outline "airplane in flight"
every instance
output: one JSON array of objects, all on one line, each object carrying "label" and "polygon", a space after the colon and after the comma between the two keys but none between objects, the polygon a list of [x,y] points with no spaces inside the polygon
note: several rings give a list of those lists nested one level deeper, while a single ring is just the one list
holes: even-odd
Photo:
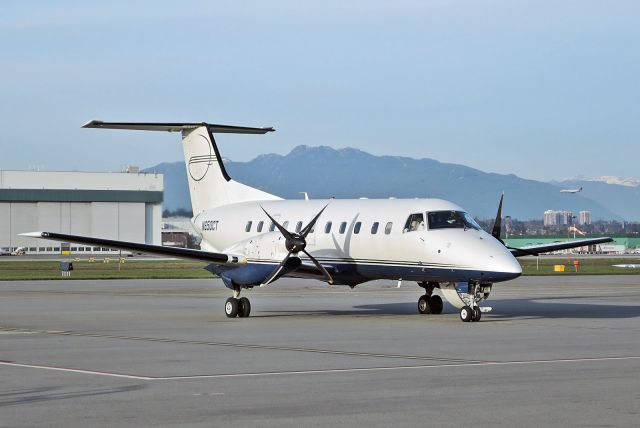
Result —
[{"label": "airplane in flight", "polygon": [[560,193],[569,193],[573,194],[581,192],[583,189],[583,187],[579,187],[578,189],[564,189],[560,190]]},{"label": "airplane in flight", "polygon": [[458,310],[462,322],[479,321],[483,312],[492,310],[479,304],[490,296],[493,284],[518,278],[523,273],[517,257],[613,241],[611,238],[584,239],[520,248],[509,248],[501,239],[503,195],[500,199],[495,223],[491,234],[485,232],[464,209],[449,201],[438,199],[310,199],[288,200],[233,180],[227,172],[214,135],[223,133],[246,134],[263,134],[274,131],[272,127],[257,128],[199,123],[147,123],[107,122],[92,120],[82,127],[88,128],[181,132],[193,215],[191,222],[202,237],[201,250],[185,249],[44,231],[22,234],[32,237],[210,262],[205,269],[219,276],[233,295],[224,303],[226,317],[248,317],[252,308],[249,299],[240,296],[243,290],[269,286],[281,277],[312,278],[332,284],[353,286],[379,279],[416,282],[425,292],[418,300],[418,311],[423,314],[440,314],[443,310],[442,296]]}]

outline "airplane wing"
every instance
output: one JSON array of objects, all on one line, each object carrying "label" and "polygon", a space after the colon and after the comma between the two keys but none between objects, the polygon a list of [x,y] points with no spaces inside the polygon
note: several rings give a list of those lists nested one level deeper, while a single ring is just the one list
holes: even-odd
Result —
[{"label": "airplane wing", "polygon": [[515,257],[519,257],[529,255],[538,255],[542,253],[586,246],[604,243],[613,242],[613,239],[608,237],[604,237],[598,238],[576,240],[559,242],[541,245],[527,246],[520,248],[507,247]]},{"label": "airplane wing", "polygon": [[207,251],[163,246],[122,241],[65,234],[49,232],[31,232],[19,234],[23,236],[89,245],[150,254],[205,261],[217,264],[246,264],[245,256],[233,254],[217,253]]}]

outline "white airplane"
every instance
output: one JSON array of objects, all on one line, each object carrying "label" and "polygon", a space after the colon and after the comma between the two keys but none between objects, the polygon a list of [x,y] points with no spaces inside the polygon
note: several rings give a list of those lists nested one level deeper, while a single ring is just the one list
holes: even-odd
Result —
[{"label": "white airplane", "polygon": [[248,317],[251,309],[249,299],[240,296],[242,290],[267,286],[282,277],[311,278],[352,287],[375,279],[414,281],[426,291],[418,300],[418,311],[422,314],[443,312],[443,299],[434,292],[437,288],[450,304],[459,309],[462,321],[479,321],[482,313],[490,311],[490,307],[480,307],[480,303],[488,298],[493,284],[517,278],[523,270],[515,257],[611,241],[610,238],[587,239],[518,249],[506,247],[500,238],[502,203],[501,197],[492,234],[485,233],[465,210],[453,203],[438,199],[371,199],[287,200],[232,180],[226,170],[214,138],[215,133],[262,134],[275,130],[271,128],[255,128],[197,123],[137,123],[105,122],[93,120],[83,126],[89,128],[181,132],[193,213],[192,224],[202,236],[201,250],[175,248],[51,232],[28,232],[26,236],[205,261],[211,262],[206,269],[219,276],[233,294],[224,304],[227,317]]},{"label": "white airplane", "polygon": [[12,250],[11,255],[14,256],[21,256],[26,254],[27,248],[28,247],[17,247],[13,252]]},{"label": "white airplane", "polygon": [[564,189],[560,190],[560,193],[571,193],[573,194],[581,192],[583,189],[583,187],[581,187],[577,189]]}]

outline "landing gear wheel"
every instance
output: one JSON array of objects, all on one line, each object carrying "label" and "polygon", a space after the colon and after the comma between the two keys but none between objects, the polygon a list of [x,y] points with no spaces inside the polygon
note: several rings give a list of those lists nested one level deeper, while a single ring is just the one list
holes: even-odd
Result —
[{"label": "landing gear wheel", "polygon": [[418,310],[420,314],[429,314],[432,312],[431,303],[431,299],[428,295],[424,295],[419,298],[418,303]]},{"label": "landing gear wheel", "polygon": [[473,309],[473,314],[471,320],[472,322],[476,322],[480,321],[482,313],[479,307],[477,306],[476,305]]},{"label": "landing gear wheel", "polygon": [[473,310],[468,306],[463,306],[460,310],[460,317],[463,322],[470,322],[473,316]]},{"label": "landing gear wheel", "polygon": [[245,297],[243,297],[239,299],[239,304],[238,317],[249,317],[251,309],[251,305],[249,299]]},{"label": "landing gear wheel", "polygon": [[432,295],[430,299],[430,303],[431,311],[432,314],[441,314],[443,309],[443,302],[441,297],[437,295]]},{"label": "landing gear wheel", "polygon": [[226,300],[225,307],[225,313],[228,318],[233,318],[237,316],[238,315],[239,307],[239,303],[238,299],[231,297]]}]

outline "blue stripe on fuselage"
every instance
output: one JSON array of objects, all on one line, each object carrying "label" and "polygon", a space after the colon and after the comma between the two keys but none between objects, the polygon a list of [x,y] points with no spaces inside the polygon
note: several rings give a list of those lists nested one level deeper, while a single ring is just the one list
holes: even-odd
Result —
[{"label": "blue stripe on fuselage", "polygon": [[[377,279],[386,279],[393,280],[402,279],[408,281],[462,282],[475,281],[489,283],[500,282],[514,279],[520,276],[520,273],[491,271],[484,271],[455,267],[444,267],[415,265],[403,266],[396,265],[357,263],[322,263],[327,267],[332,267],[332,275],[335,284],[342,284],[353,285]],[[260,271],[266,277],[279,264],[267,262],[251,262],[243,267],[231,267],[220,265],[209,265],[208,270],[219,275],[230,269],[240,270],[247,267],[247,271],[255,272]],[[284,276],[295,277],[307,277],[294,271]],[[246,283],[241,285],[259,285],[260,280],[253,284]]]}]

